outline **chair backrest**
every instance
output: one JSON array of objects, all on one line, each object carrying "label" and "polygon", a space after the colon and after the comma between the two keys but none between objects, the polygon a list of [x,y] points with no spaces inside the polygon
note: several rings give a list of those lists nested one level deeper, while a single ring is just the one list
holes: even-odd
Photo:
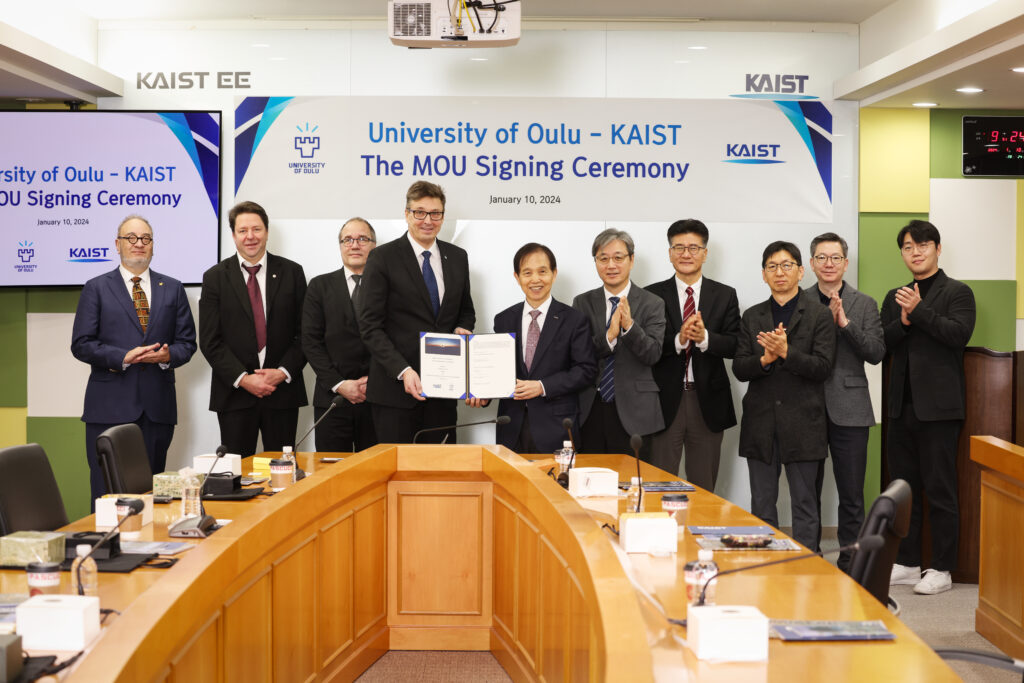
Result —
[{"label": "chair backrest", "polygon": [[883,604],[887,605],[892,568],[896,558],[900,542],[908,533],[912,501],[912,493],[909,485],[905,480],[895,479],[873,503],[861,527],[858,539],[878,534],[886,540],[883,546],[873,551],[855,551],[850,562],[850,576],[866,589]]},{"label": "chair backrest", "polygon": [[96,452],[105,481],[107,493],[145,493],[152,490],[153,475],[147,454],[144,438],[141,429],[136,423],[113,426],[97,436]]},{"label": "chair backrest", "polygon": [[69,523],[63,501],[52,468],[43,448],[36,443],[0,449],[0,536],[19,531],[52,531]]}]

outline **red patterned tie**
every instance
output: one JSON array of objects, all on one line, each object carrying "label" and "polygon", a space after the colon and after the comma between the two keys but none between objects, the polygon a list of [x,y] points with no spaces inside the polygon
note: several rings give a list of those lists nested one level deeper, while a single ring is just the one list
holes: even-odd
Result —
[{"label": "red patterned tie", "polygon": [[261,292],[256,275],[262,267],[262,263],[255,266],[249,266],[243,265],[249,276],[247,283],[247,288],[253,314],[255,326],[255,332],[258,352],[262,351],[266,345],[266,322]]},{"label": "red patterned tie", "polygon": [[[696,313],[692,287],[688,286],[685,291],[687,295],[684,305],[683,312],[683,318],[684,322]],[[694,343],[691,339],[685,349],[684,381],[689,381],[688,376],[688,370],[690,365],[692,353],[694,347]]]},{"label": "red patterned tie", "polygon": [[140,284],[141,278],[137,276],[130,279],[133,283],[132,296],[137,315],[144,334],[147,330],[149,315],[149,304],[145,293]]}]

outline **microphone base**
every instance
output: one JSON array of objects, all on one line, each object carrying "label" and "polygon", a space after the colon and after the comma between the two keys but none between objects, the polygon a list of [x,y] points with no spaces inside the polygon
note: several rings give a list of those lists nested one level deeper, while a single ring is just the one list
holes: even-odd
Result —
[{"label": "microphone base", "polygon": [[567,490],[569,487],[569,477],[567,472],[563,472],[558,475],[556,479],[557,483],[563,488]]}]

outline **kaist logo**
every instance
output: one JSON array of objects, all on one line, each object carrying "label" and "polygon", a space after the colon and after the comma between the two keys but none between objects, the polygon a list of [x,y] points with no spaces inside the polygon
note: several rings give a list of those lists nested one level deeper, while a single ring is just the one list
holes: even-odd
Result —
[{"label": "kaist logo", "polygon": [[726,143],[726,157],[723,161],[729,163],[752,164],[771,164],[786,163],[777,156],[782,145],[771,143]]},{"label": "kaist logo", "polygon": [[739,98],[778,100],[806,100],[819,99],[813,95],[805,94],[806,86],[810,75],[796,74],[758,73],[747,73],[745,76],[744,93],[730,95]]},{"label": "kaist logo", "polygon": [[105,247],[81,248],[70,247],[68,262],[85,263],[104,262],[112,260],[108,257],[109,248]]}]

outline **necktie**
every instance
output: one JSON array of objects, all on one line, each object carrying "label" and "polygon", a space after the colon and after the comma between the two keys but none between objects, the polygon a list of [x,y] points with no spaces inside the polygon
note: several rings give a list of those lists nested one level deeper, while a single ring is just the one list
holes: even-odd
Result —
[{"label": "necktie", "polygon": [[145,333],[147,329],[149,317],[149,304],[145,293],[140,284],[141,278],[137,276],[130,279],[133,283],[132,296],[135,308],[143,333]]},{"label": "necktie", "polygon": [[[688,286],[685,291],[687,295],[684,305],[683,312],[683,318],[684,322],[695,314],[695,302],[693,296],[693,288]],[[689,381],[688,376],[694,342],[691,340],[687,345],[685,349],[684,381]]]},{"label": "necktie", "polygon": [[[599,382],[598,390],[602,400],[607,403],[613,401],[615,396],[614,379],[614,363],[615,357],[614,352],[607,357]],[[608,320],[606,326],[606,331],[610,327],[610,323],[619,303],[620,297],[608,297],[612,305]]]},{"label": "necktie", "polygon": [[243,265],[243,267],[249,274],[247,285],[248,294],[252,310],[254,321],[254,325],[258,352],[262,351],[266,345],[266,320],[263,305],[262,297],[259,285],[256,275],[263,265],[259,264],[255,266],[249,266]]},{"label": "necktie", "polygon": [[527,335],[525,351],[525,366],[528,372],[531,367],[539,340],[540,328],[537,322],[538,318],[541,313],[541,310],[531,310],[529,313],[532,319],[529,325]]},{"label": "necktie", "polygon": [[352,274],[351,276],[355,284],[351,296],[354,309],[357,315],[361,313],[362,301],[361,281],[362,275],[360,274]]},{"label": "necktie", "polygon": [[440,298],[438,286],[436,278],[430,262],[431,256],[431,251],[422,251],[423,261],[422,273],[429,295],[435,318],[437,317],[440,307]]}]

